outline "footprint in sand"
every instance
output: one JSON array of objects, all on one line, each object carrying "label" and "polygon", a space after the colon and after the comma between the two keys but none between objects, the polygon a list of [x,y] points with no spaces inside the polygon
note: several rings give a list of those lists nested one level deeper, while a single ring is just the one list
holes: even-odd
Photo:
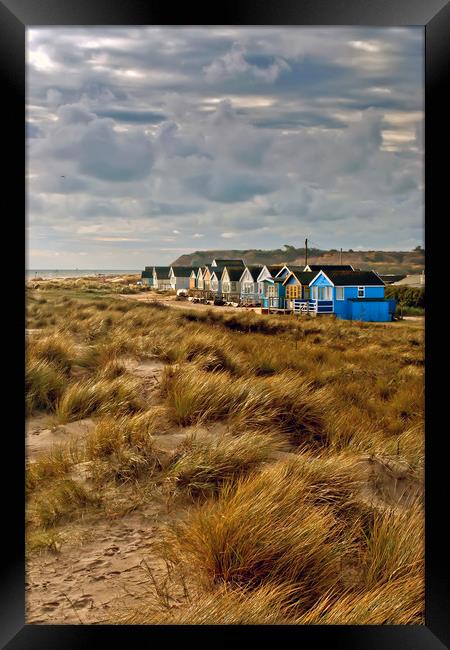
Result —
[{"label": "footprint in sand", "polygon": [[90,605],[93,606],[94,601],[91,594],[86,594],[84,595],[73,602],[73,607],[77,609],[81,609],[86,607]]},{"label": "footprint in sand", "polygon": [[59,601],[49,601],[51,602],[44,603],[42,607],[42,610],[47,611],[52,611],[56,609],[60,605]]},{"label": "footprint in sand", "polygon": [[120,551],[120,547],[113,545],[106,549],[105,548],[104,555],[109,556],[111,556],[119,552]]},{"label": "footprint in sand", "polygon": [[104,560],[100,558],[94,558],[96,559],[89,560],[85,563],[87,568],[104,566],[108,566],[109,562]]}]

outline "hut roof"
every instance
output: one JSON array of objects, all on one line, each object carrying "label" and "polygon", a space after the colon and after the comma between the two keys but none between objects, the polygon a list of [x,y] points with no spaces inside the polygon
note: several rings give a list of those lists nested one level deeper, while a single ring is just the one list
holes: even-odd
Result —
[{"label": "hut roof", "polygon": [[161,279],[169,279],[170,267],[162,266],[155,266],[154,268],[157,276]]},{"label": "hut roof", "polygon": [[230,281],[239,281],[241,277],[243,272],[242,268],[231,267],[231,268],[226,265],[226,268]]},{"label": "hut roof", "polygon": [[292,271],[287,277],[283,279],[283,283],[286,283],[289,279],[291,275],[294,275],[297,279],[302,285],[308,285],[313,279],[318,274],[314,272],[300,271]]},{"label": "hut roof", "polygon": [[253,280],[256,281],[263,267],[262,265],[247,265],[245,268],[249,271],[251,275]]},{"label": "hut roof", "polygon": [[373,271],[323,271],[335,286],[384,286],[385,284],[381,278]]},{"label": "hut roof", "polygon": [[190,277],[191,273],[192,273],[193,267],[175,266],[171,267],[176,277]]},{"label": "hut roof", "polygon": [[351,265],[342,265],[312,264],[308,264],[309,268],[313,271],[318,272],[322,270],[326,273],[329,271],[354,271],[354,267]]},{"label": "hut roof", "polygon": [[240,259],[217,259],[213,260],[216,264],[217,266],[226,267],[239,267],[243,269],[245,266],[244,260]]}]

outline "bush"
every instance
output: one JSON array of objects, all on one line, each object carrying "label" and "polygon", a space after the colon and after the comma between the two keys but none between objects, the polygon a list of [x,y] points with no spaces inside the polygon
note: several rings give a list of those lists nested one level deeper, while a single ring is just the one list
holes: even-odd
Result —
[{"label": "bush", "polygon": [[425,308],[425,287],[394,286],[390,285],[385,287],[385,297],[388,299],[395,299],[397,303],[406,307]]}]

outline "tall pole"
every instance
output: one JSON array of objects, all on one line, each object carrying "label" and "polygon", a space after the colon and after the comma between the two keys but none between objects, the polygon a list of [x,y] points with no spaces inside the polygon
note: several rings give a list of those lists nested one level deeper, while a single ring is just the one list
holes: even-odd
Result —
[{"label": "tall pole", "polygon": [[308,262],[308,240],[306,237],[305,242],[305,267],[307,266]]},{"label": "tall pole", "polygon": [[342,248],[340,248],[340,263],[342,266]]}]

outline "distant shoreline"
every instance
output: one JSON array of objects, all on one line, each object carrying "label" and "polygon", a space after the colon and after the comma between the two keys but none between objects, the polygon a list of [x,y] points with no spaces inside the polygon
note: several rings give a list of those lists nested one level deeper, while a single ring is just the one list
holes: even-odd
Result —
[{"label": "distant shoreline", "polygon": [[114,269],[64,269],[60,270],[42,269],[31,269],[26,271],[26,281],[35,280],[39,278],[43,280],[62,279],[74,279],[92,277],[103,277],[107,278],[121,276],[141,274],[141,270],[135,269],[134,270]]}]

